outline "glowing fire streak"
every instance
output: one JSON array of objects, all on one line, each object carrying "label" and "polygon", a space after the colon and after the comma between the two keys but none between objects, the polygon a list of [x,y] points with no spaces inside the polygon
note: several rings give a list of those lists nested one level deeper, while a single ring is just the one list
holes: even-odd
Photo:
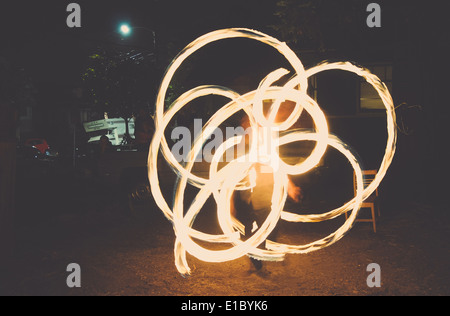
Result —
[{"label": "glowing fire streak", "polygon": [[[150,147],[148,162],[148,174],[152,193],[156,202],[166,217],[173,223],[176,239],[174,250],[176,267],[180,273],[188,276],[191,272],[186,259],[186,252],[206,262],[224,262],[248,255],[261,260],[283,260],[285,253],[305,253],[326,247],[340,239],[351,228],[362,202],[373,193],[382,180],[394,156],[396,142],[395,113],[392,99],[386,86],[377,77],[366,70],[346,62],[334,63],[323,63],[306,71],[300,60],[285,44],[263,33],[248,29],[226,29],[209,33],[199,38],[186,47],[170,64],[162,81],[157,98],[155,118],[156,131]],[[329,135],[327,122],[324,114],[315,101],[307,95],[308,77],[327,70],[341,70],[351,72],[362,77],[375,88],[386,108],[388,138],[384,157],[374,180],[367,188],[363,187],[361,168],[351,149],[335,136]],[[257,90],[241,95],[227,88],[219,86],[201,86],[184,93],[165,111],[164,103],[169,85],[174,75],[185,59],[207,44],[216,41],[237,37],[252,39],[271,46],[280,52],[289,62],[295,71],[295,76],[282,87],[273,86],[274,82],[286,75],[288,71],[284,69],[275,70],[263,80]],[[271,211],[264,223],[245,241],[241,240],[240,233],[244,231],[244,227],[231,213],[230,201],[235,190],[249,189],[252,185],[244,181],[255,161],[263,162],[257,152],[258,142],[258,130],[261,126],[280,133],[276,142],[278,146],[300,141],[315,141],[316,145],[310,156],[305,160],[295,165],[286,164],[271,147],[269,154],[269,160],[262,163],[276,166],[273,172],[274,182]],[[355,171],[357,182],[356,196],[343,206],[322,214],[298,215],[283,210],[287,195],[288,175],[300,175],[314,168],[322,158],[328,146],[332,146],[343,154],[349,161]],[[165,139],[164,132],[170,121],[183,107],[193,100],[206,95],[216,95],[228,98],[230,102],[219,109],[203,127],[202,134],[194,142],[186,166],[181,166],[172,154]],[[208,178],[199,177],[191,173],[195,158],[200,152],[205,142],[214,130],[229,117],[242,109],[248,115],[253,134],[249,153],[230,162],[219,170],[218,163],[224,152],[242,141],[242,137],[237,136],[229,139],[220,146],[213,157]],[[351,214],[339,229],[324,238],[305,245],[290,245],[277,243],[267,240],[265,249],[258,248],[268,237],[280,219],[293,222],[316,222],[332,219],[351,210]],[[218,235],[204,233],[192,228],[194,220],[209,196],[213,196],[217,204],[218,221],[223,233]],[[157,163],[159,150],[179,178],[175,191],[173,209],[169,206],[163,196],[159,184]],[[299,118],[303,110],[307,111],[315,122],[315,132],[307,132],[297,129],[288,130]],[[287,119],[280,123],[274,123],[275,117],[282,102],[287,100],[295,102],[295,109]],[[185,188],[189,184],[200,189],[189,208],[185,210],[183,205]],[[230,244],[229,248],[222,250],[211,250],[200,245],[197,241]],[[267,117],[263,113],[263,100],[273,100],[273,104]]]}]

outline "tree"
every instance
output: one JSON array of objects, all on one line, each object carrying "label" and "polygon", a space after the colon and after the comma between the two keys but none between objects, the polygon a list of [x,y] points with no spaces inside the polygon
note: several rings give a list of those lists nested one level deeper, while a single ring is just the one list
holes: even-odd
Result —
[{"label": "tree", "polygon": [[279,38],[286,42],[289,46],[297,50],[302,49],[313,50],[321,52],[331,48],[336,48],[336,44],[346,46],[345,42],[360,28],[358,24],[365,12],[362,1],[356,0],[278,0],[276,3],[276,9],[274,14],[278,21],[269,26],[278,33]]},{"label": "tree", "polygon": [[128,124],[129,120],[141,109],[148,109],[148,108],[155,96],[155,82],[156,72],[151,54],[132,49],[124,50],[99,48],[96,52],[90,55],[88,59],[88,64],[85,71],[82,75],[83,84],[91,104],[96,108],[98,113],[107,112],[110,117],[119,117],[124,119],[126,124],[126,140],[130,139]]}]

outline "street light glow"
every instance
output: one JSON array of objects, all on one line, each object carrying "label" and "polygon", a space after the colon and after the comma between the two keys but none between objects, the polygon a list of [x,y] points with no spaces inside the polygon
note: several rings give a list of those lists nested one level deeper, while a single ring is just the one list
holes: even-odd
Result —
[{"label": "street light glow", "polygon": [[130,34],[131,33],[131,29],[129,25],[127,24],[122,24],[120,27],[120,32],[121,34],[126,36]]}]

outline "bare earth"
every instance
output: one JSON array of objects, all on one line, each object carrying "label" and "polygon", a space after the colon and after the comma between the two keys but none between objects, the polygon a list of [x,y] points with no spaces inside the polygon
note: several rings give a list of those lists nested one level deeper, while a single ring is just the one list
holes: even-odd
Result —
[{"label": "bare earth", "polygon": [[[188,261],[193,269],[192,277],[183,278],[175,268],[173,251],[174,235],[171,225],[151,201],[137,205],[133,214],[123,211],[114,201],[106,202],[100,206],[91,201],[83,203],[81,196],[77,204],[61,208],[40,220],[25,216],[17,226],[17,245],[16,254],[0,288],[2,295],[78,295],[214,296],[238,296],[369,295],[450,295],[450,274],[448,268],[450,261],[448,242],[450,228],[448,217],[432,206],[414,203],[401,203],[397,206],[384,206],[375,234],[370,223],[357,223],[345,237],[330,247],[305,255],[288,255],[284,262],[266,262],[263,274],[255,273],[247,257],[224,263],[205,263],[189,256]],[[300,226],[281,224],[279,240],[288,243],[298,244],[326,236],[344,221],[339,218],[336,223],[319,226]],[[68,288],[66,284],[66,266],[73,262],[81,265],[82,288]],[[369,274],[366,270],[369,263],[378,263],[381,268],[381,288],[368,288],[366,281]]]}]

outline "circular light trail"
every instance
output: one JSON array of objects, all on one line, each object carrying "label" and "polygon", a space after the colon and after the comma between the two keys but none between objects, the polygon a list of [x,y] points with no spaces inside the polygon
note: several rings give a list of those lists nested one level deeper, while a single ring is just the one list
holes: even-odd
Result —
[{"label": "circular light trail", "polygon": [[[347,62],[331,63],[325,62],[305,71],[301,61],[287,45],[270,36],[254,30],[240,28],[214,31],[195,40],[179,53],[169,66],[162,81],[157,97],[155,117],[155,133],[150,147],[148,159],[148,176],[153,197],[167,219],[172,222],[176,236],[174,250],[176,267],[181,274],[188,276],[191,272],[186,258],[187,253],[205,262],[226,262],[246,255],[262,260],[283,260],[286,253],[306,253],[326,247],[339,240],[352,226],[363,201],[369,197],[379,185],[391,163],[395,152],[396,143],[395,112],[392,98],[385,84],[376,76],[367,70]],[[384,156],[375,178],[369,186],[364,188],[361,168],[352,149],[337,137],[329,134],[328,125],[324,114],[317,103],[307,95],[308,77],[329,70],[339,70],[351,72],[365,79],[378,93],[386,109],[388,137]],[[246,38],[261,42],[274,48],[285,57],[295,71],[295,75],[283,86],[274,86],[276,82],[289,72],[284,69],[275,70],[262,80],[258,88],[243,95],[222,86],[201,86],[185,92],[167,108],[165,102],[168,88],[176,72],[186,59],[204,46],[213,42],[231,38]],[[288,176],[303,174],[318,165],[328,146],[335,148],[347,158],[355,172],[357,183],[356,196],[340,207],[322,214],[299,215],[284,210],[287,194]],[[274,183],[271,210],[265,221],[249,239],[242,240],[239,233],[244,230],[243,225],[232,215],[230,202],[234,191],[252,188],[245,180],[255,162],[272,166]],[[218,95],[226,98],[230,101],[219,109],[202,128],[203,134],[194,141],[187,164],[182,166],[170,150],[164,133],[171,119],[184,107],[194,100],[206,95]],[[228,139],[217,149],[210,166],[208,178],[194,175],[192,171],[195,159],[199,154],[205,142],[216,128],[228,118],[240,111],[244,111],[250,122],[252,134],[249,152],[243,157],[232,160],[219,170],[218,161],[225,151],[243,140],[240,136]],[[280,219],[292,222],[317,222],[332,219],[350,210],[351,214],[342,226],[325,238],[303,245],[288,245],[266,240],[275,227]],[[222,233],[217,235],[201,232],[192,227],[195,219],[206,201],[212,196],[217,204],[217,216]],[[159,151],[179,178],[175,190],[173,206],[169,206],[161,191],[158,174],[158,155]],[[275,147],[301,141],[314,141],[316,145],[308,158],[294,165],[284,162],[279,156]],[[271,146],[264,159],[259,155],[258,147],[268,145],[258,139],[258,132],[265,128],[277,146]],[[304,110],[314,121],[315,131],[307,131],[292,128]],[[275,118],[281,104],[287,100],[294,102],[295,108],[287,119],[280,123],[275,123]],[[200,189],[187,210],[184,205],[184,191],[189,184]],[[222,243],[229,248],[215,250],[204,247],[205,243]],[[263,105],[264,100],[272,100],[272,106],[268,114],[264,114]],[[257,248],[266,241],[266,249]]]}]

